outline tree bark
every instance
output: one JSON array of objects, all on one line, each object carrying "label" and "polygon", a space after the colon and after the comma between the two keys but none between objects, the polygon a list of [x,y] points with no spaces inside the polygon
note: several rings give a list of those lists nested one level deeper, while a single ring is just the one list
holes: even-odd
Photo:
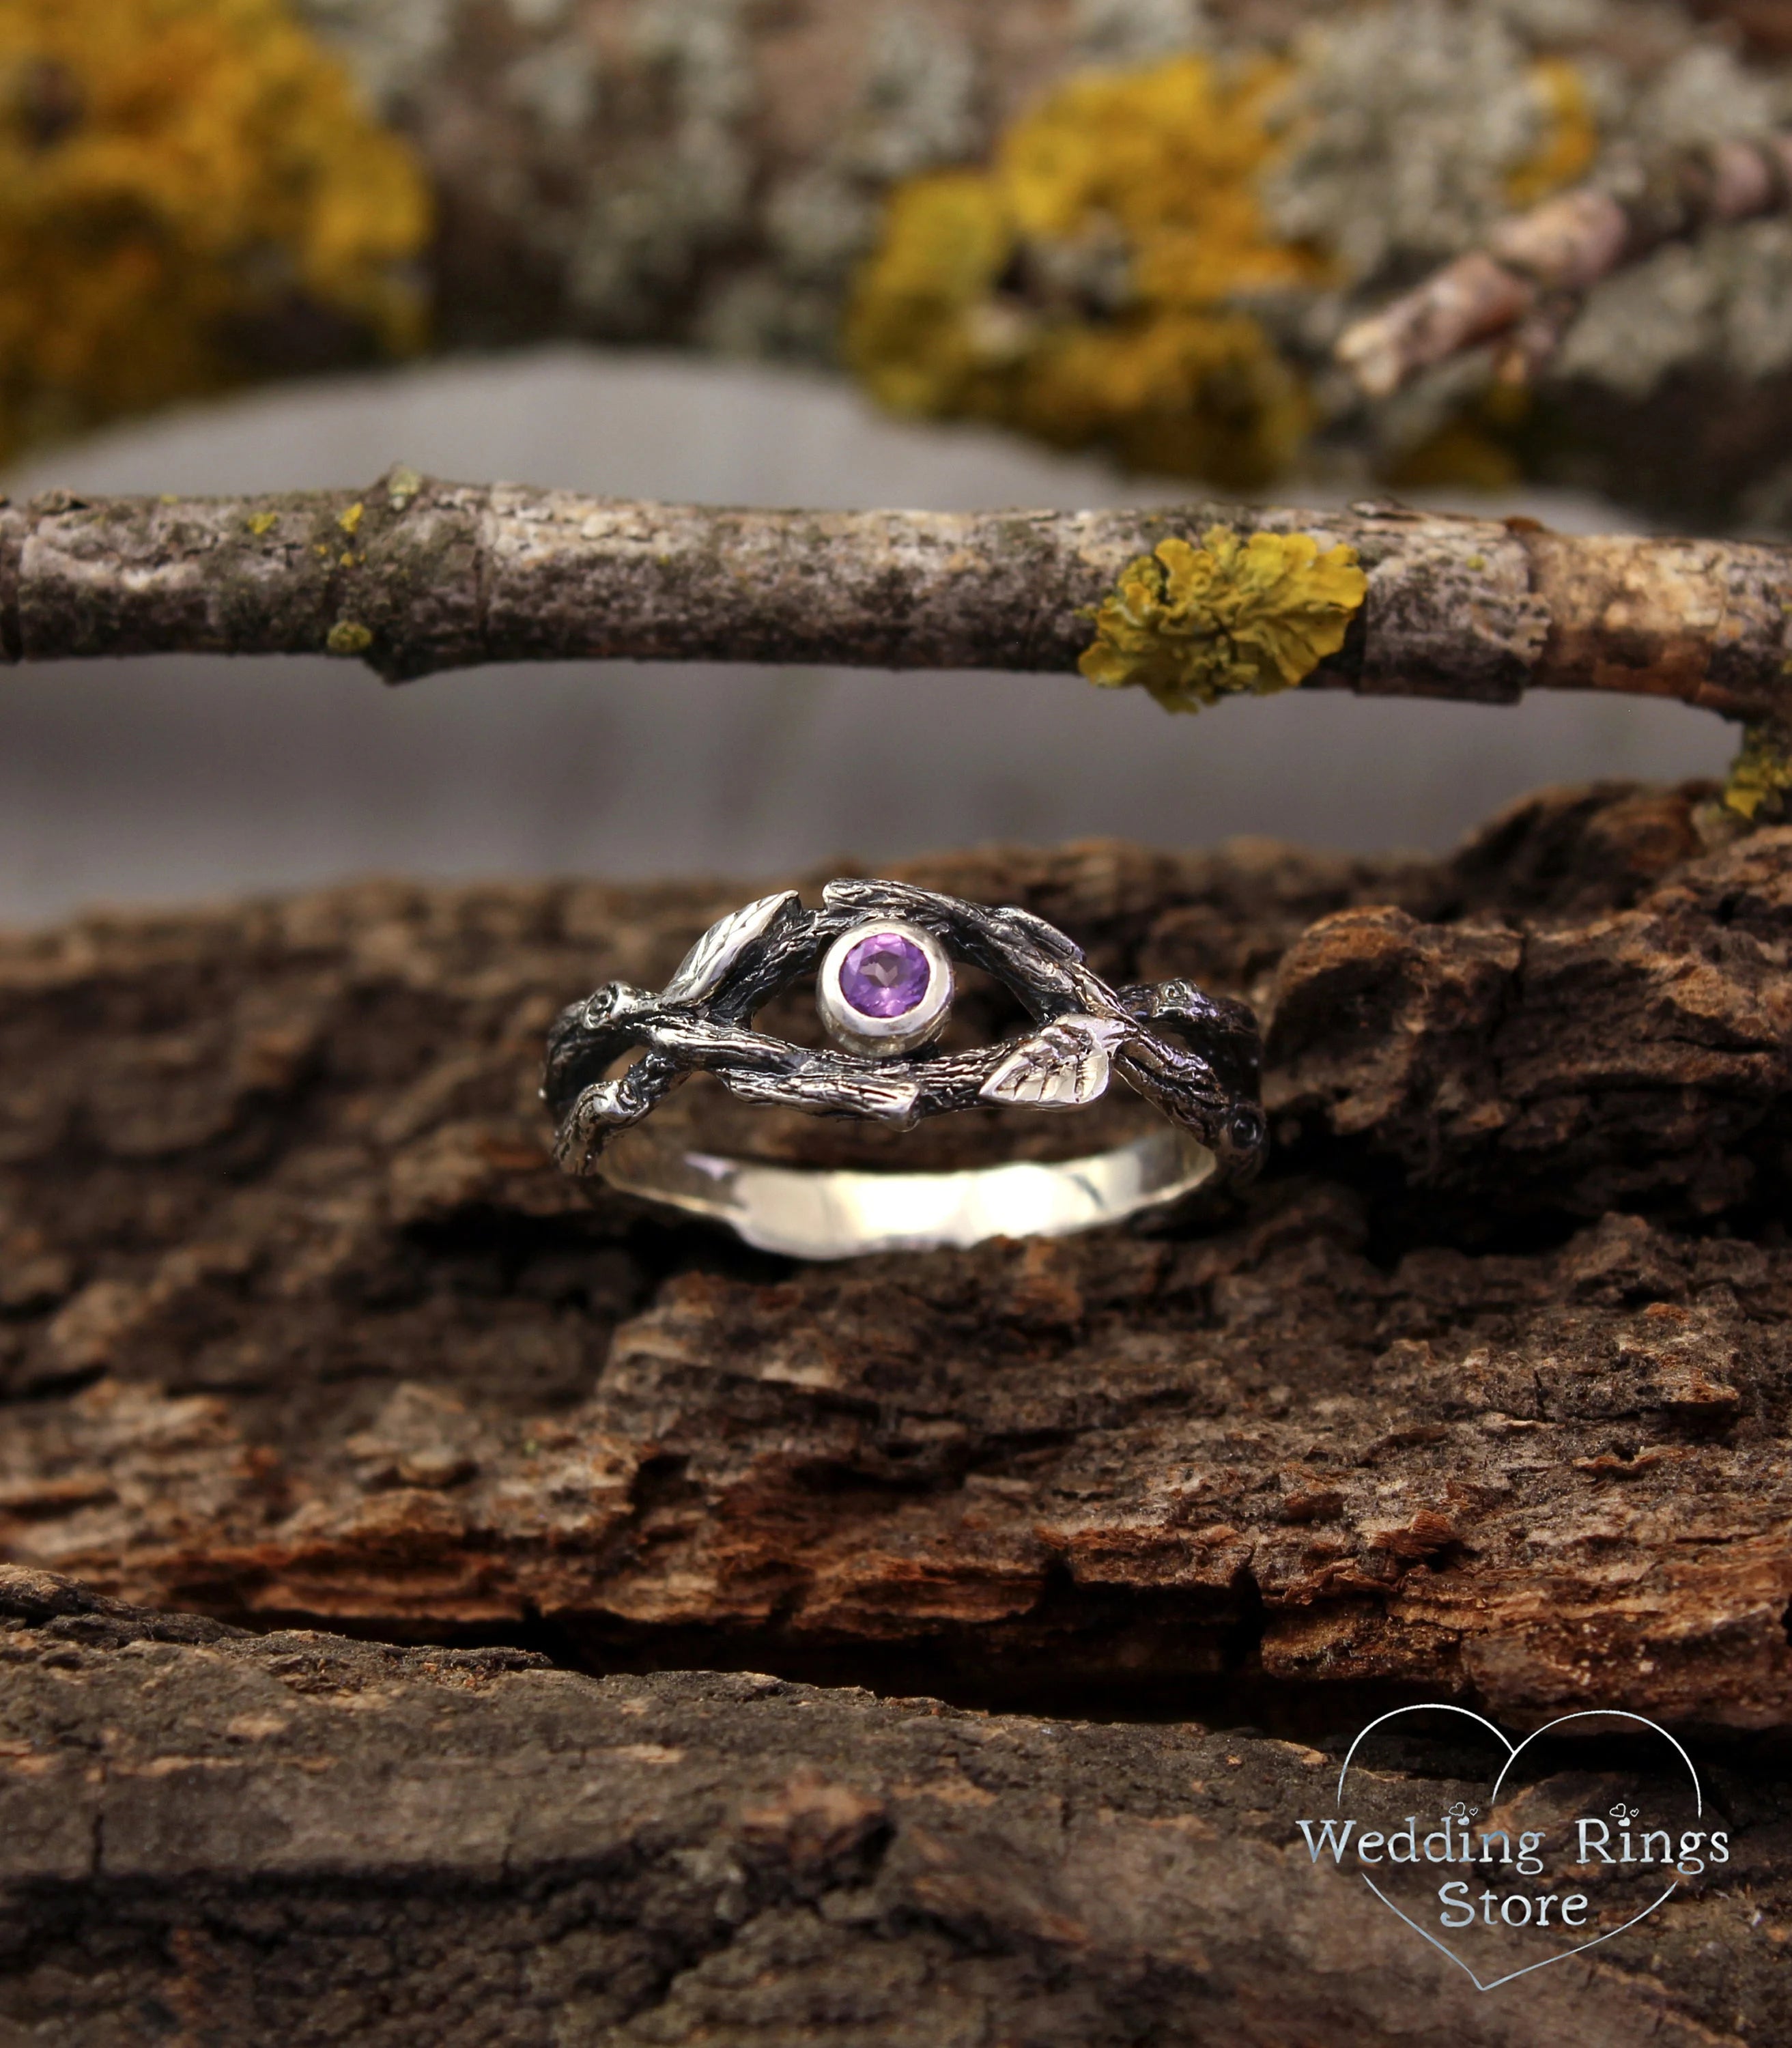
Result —
[{"label": "tree bark", "polygon": [[[1238,2043],[1256,2048],[1424,2039],[1491,2048],[1547,2038],[1619,2048],[1642,2037],[1672,2048],[1792,2039],[1778,1979],[1787,1921],[1791,1790],[1782,1762],[1701,1755],[1731,1834],[1731,1861],[1677,1890],[1643,1930],[1484,1995],[1347,1872],[1309,1863],[1297,1821],[1331,1813],[1338,1752],[1193,1726],[1094,1726],[965,1713],[928,1699],[820,1691],[768,1677],[673,1674],[593,1681],[513,1650],[405,1650],[304,1632],[251,1637],[108,1602],[52,1575],[0,1571],[0,2026],[45,2048],[176,2038],[328,2044],[733,2042],[910,2048],[914,2042]],[[1407,1749],[1377,1772],[1378,1809],[1429,1816],[1487,1789],[1454,1757],[1430,1760]]]},{"label": "tree bark", "polygon": [[1308,679],[1309,685],[1487,702],[1515,702],[1526,688],[1596,688],[1669,696],[1748,721],[1792,720],[1786,607],[1792,557],[1767,544],[1556,535],[1530,522],[1449,518],[1371,502],[1340,514],[1202,504],[1148,512],[816,513],[656,506],[510,487],[433,483],[398,471],[367,491],[215,499],[79,499],[64,493],[0,510],[0,652],[11,661],[150,652],[329,653],[362,657],[390,681],[490,661],[575,658],[712,659],[1047,671],[1070,669],[1094,633],[1088,615],[1129,561],[1170,534],[1197,537],[1216,522],[1245,532],[1301,533],[1357,549],[1369,592],[1340,650]]},{"label": "tree bark", "polygon": [[[734,891],[369,886],[204,913],[87,921],[0,948],[0,1357],[11,1392],[0,1457],[0,1543],[19,1562],[77,1573],[109,1594],[248,1620],[543,1646],[589,1669],[732,1665],[1023,1708],[1144,1707],[1332,1728],[1363,1701],[1449,1695],[1519,1722],[1615,1703],[1689,1728],[1790,1724],[1792,1261],[1783,1238],[1792,1135],[1792,831],[1702,854],[1692,823],[1697,793],[1608,789],[1538,799],[1444,862],[1332,861],[1284,849],[1180,857],[1096,844],[1049,855],[996,851],[907,866],[907,879],[1048,916],[1114,981],[1186,974],[1266,1014],[1273,1166],[1256,1190],[1200,1225],[806,1268],[773,1262],[556,1175],[534,1086],[542,1031],[563,1002],[613,976],[656,987]],[[906,1138],[705,1101],[697,1084],[662,1111],[705,1146],[826,1163],[960,1165],[1086,1134],[1002,1111],[941,1120]],[[966,989],[956,1023],[979,1041],[1009,1027],[995,995]],[[805,1035],[794,998],[767,1025]]]}]

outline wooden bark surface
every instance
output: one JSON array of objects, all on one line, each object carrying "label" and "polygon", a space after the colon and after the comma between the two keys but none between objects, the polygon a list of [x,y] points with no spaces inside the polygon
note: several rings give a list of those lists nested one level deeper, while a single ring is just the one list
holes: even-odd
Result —
[{"label": "wooden bark surface", "polygon": [[0,661],[155,653],[328,653],[363,658],[390,681],[490,662],[584,658],[827,662],[888,668],[1070,671],[1095,635],[1090,615],[1130,561],[1173,535],[1197,539],[1216,524],[1243,533],[1304,533],[1356,550],[1369,586],[1343,645],[1307,681],[1367,693],[1514,703],[1528,687],[1604,689],[1671,696],[1740,719],[1792,722],[1787,678],[1787,549],[1769,543],[1558,535],[1532,522],[1432,514],[1375,500],[1336,513],[1204,503],[1141,512],[787,512],[603,500],[564,491],[437,483],[398,470],[365,490],[200,499],[47,497],[0,510]]},{"label": "wooden bark surface", "polygon": [[[1328,1809],[1338,1757],[1301,1744],[1189,1726],[1104,1726],[962,1712],[929,1699],[818,1690],[765,1676],[676,1674],[592,1680],[511,1650],[403,1650],[301,1631],[254,1637],[104,1602],[50,1574],[0,1573],[0,2038],[40,2048],[99,2048],[151,2041],[635,2047],[704,2041],[846,2048],[1222,2042],[1261,2048],[1445,2040],[1471,2048],[1784,2044],[1792,1787],[1770,1756],[1705,1763],[1732,1833],[1730,1863],[1679,1890],[1644,1930],[1484,1995],[1348,1874],[1309,1866],[1295,1822]],[[1484,1787],[1450,1768],[1397,1757],[1377,1782],[1383,1805],[1429,1814]]]},{"label": "wooden bark surface", "polygon": [[[1204,1226],[797,1269],[647,1218],[553,1173],[534,1088],[541,1032],[559,1004],[612,976],[655,986],[738,887],[363,886],[204,912],[92,919],[0,945],[0,1540],[8,1557],[147,1604],[421,1640],[531,1643],[590,1669],[735,1665],[993,1704],[1204,1711],[1333,1728],[1359,1700],[1453,1694],[1519,1720],[1614,1703],[1684,1725],[1768,1729],[1792,1723],[1789,1140],[1792,1142],[1792,831],[1700,849],[1693,792],[1604,788],[1524,805],[1446,861],[1340,861],[1254,843],[1212,855],[1155,855],[1111,844],[941,858],[901,871],[933,887],[1038,910],[1076,937],[1111,979],[1191,974],[1270,1013],[1266,1088],[1278,1147],[1264,1181]],[[712,1143],[832,1161],[887,1157],[890,1135],[707,1105],[692,1088],[678,1106]],[[990,1157],[993,1111],[940,1123],[900,1142],[915,1164]],[[968,991],[957,1022],[977,1035],[1007,1027],[992,996]]]}]

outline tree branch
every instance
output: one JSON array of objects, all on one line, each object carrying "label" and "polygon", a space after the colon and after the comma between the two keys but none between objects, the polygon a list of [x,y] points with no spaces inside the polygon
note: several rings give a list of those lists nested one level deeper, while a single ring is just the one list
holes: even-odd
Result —
[{"label": "tree branch", "polygon": [[1501,374],[1516,381],[1527,380],[1549,359],[1592,285],[1673,240],[1689,239],[1709,229],[1783,210],[1792,199],[1792,132],[1756,142],[1738,140],[1679,153],[1629,198],[1592,184],[1561,194],[1495,227],[1484,246],[1460,255],[1383,309],[1346,329],[1334,351],[1370,397],[1385,399],[1424,370],[1480,343],[1502,341]]},{"label": "tree branch", "polygon": [[1369,592],[1342,648],[1306,681],[1360,692],[1510,703],[1532,688],[1605,689],[1666,696],[1756,723],[1792,716],[1785,603],[1792,563],[1785,548],[1740,542],[1557,535],[1530,522],[1434,515],[1376,502],[1338,513],[1206,505],[1142,511],[931,513],[782,511],[651,505],[516,487],[434,483],[400,469],[370,490],[204,499],[47,498],[0,510],[0,652],[9,662],[145,653],[328,653],[359,657],[390,681],[483,663],[553,659],[735,660],[908,668],[1069,671],[1092,634],[1087,615],[1127,563],[1166,537],[1224,524],[1241,531],[1302,532],[1357,549]]}]

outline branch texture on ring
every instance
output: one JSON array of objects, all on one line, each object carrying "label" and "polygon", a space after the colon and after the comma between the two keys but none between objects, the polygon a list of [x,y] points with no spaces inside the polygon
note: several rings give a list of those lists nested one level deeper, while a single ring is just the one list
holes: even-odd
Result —
[{"label": "branch texture on ring", "polygon": [[[562,1012],[550,1031],[541,1094],[557,1123],[556,1159],[568,1173],[590,1173],[608,1138],[642,1119],[690,1073],[707,1071],[747,1102],[910,1127],[925,1118],[987,1104],[1053,1111],[1080,1108],[1103,1094],[1112,1073],[1209,1150],[1228,1179],[1247,1179],[1262,1162],[1267,1131],[1258,1098],[1259,1043],[1255,1016],[1243,1004],[1208,997],[1186,979],[1112,989],[1087,967],[1080,948],[1045,921],[1020,909],[987,907],[911,886],[882,881],[836,880],[824,888],[823,908],[805,910],[794,890],[769,895],[720,921],[700,938],[660,994],[613,982]],[[1003,983],[1034,1020],[1030,1034],[964,1051],[933,1050],[950,1010],[953,955]],[[805,1048],[754,1030],[751,1019],[762,1005],[810,972],[817,975],[817,1008],[839,1050]]]}]

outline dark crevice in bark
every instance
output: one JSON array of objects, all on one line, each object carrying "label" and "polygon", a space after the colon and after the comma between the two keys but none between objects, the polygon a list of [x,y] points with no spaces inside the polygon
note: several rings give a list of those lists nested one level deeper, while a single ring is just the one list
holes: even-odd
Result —
[{"label": "dark crevice in bark", "polygon": [[[1262,1600],[1247,1581],[1229,1607],[1177,1594],[1091,1596],[1061,1565],[1049,1569],[1041,1606],[1022,1627],[944,1630],[889,1643],[805,1641],[780,1629],[643,1628],[593,1616],[572,1621],[527,1610],[515,1623],[431,1630],[393,1616],[339,1617],[332,1625],[349,1639],[426,1649],[518,1650],[537,1655],[557,1669],[595,1678],[704,1670],[767,1674],[792,1683],[857,1689],[883,1700],[929,1697],[962,1710],[1115,1724],[1197,1723],[1311,1742],[1430,1696],[1423,1685],[1350,1681],[1334,1685],[1291,1684],[1266,1677],[1257,1654],[1264,1626]],[[226,1625],[264,1635],[311,1625],[308,1612],[237,1609],[196,1584],[188,1596]]]}]

